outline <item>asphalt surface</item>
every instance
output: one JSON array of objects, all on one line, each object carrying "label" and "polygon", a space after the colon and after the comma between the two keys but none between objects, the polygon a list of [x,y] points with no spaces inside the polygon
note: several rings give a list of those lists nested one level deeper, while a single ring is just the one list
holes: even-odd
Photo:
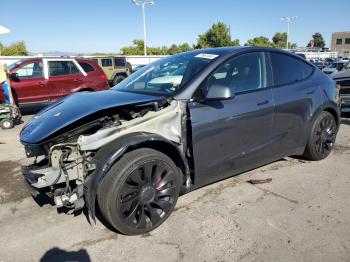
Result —
[{"label": "asphalt surface", "polygon": [[[95,224],[89,224],[84,213],[76,216],[58,212],[54,206],[46,203],[35,202],[25,190],[20,173],[19,162],[23,155],[18,139],[21,126],[8,130],[0,130],[0,261],[187,261],[346,261],[350,260],[350,119],[343,119],[334,152],[325,160],[318,162],[310,162],[295,158],[286,158],[255,170],[211,185],[182,196],[177,203],[176,210],[164,224],[149,234],[131,237],[118,234],[108,229],[99,221]],[[270,183],[255,185],[245,182],[253,178],[259,179],[272,178]]]}]

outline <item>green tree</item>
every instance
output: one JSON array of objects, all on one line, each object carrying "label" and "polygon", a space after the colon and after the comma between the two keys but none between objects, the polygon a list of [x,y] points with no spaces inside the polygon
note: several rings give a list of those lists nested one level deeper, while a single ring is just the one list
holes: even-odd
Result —
[{"label": "green tree", "polygon": [[142,40],[133,40],[133,44],[134,45],[121,48],[121,51],[123,55],[143,55],[144,53],[144,41]]},{"label": "green tree", "polygon": [[260,36],[252,39],[249,39],[245,45],[246,46],[257,46],[270,47],[274,47],[274,44],[271,42],[270,42],[269,38],[268,38],[264,36]]},{"label": "green tree", "polygon": [[209,30],[204,33],[200,35],[197,41],[197,45],[195,45],[195,48],[201,48],[218,47],[231,46],[235,46],[239,45],[239,40],[232,40],[232,38],[230,32],[230,28],[225,24],[221,22],[216,23],[212,25],[212,26]]},{"label": "green tree", "polygon": [[28,55],[28,51],[27,51],[25,43],[22,41],[11,44],[12,45],[6,46],[0,44],[0,49],[2,57],[3,56],[24,56]]},{"label": "green tree", "polygon": [[178,53],[185,52],[189,51],[193,49],[188,43],[184,43],[179,45],[174,44],[169,47],[167,51],[167,54],[172,55]]},{"label": "green tree", "polygon": [[272,41],[275,47],[281,48],[285,48],[286,47],[287,39],[287,33],[285,32],[278,32],[273,36]]},{"label": "green tree", "polygon": [[321,33],[317,32],[313,35],[312,36],[312,41],[311,39],[307,46],[307,47],[311,47],[313,42],[313,47],[315,47],[324,48],[325,46],[325,42]]}]

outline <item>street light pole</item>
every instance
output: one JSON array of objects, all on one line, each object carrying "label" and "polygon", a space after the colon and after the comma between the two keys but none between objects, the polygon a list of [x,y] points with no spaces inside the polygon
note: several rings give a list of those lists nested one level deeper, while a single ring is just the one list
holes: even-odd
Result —
[{"label": "street light pole", "polygon": [[152,0],[132,0],[132,3],[137,4],[135,5],[141,6],[143,15],[143,21],[144,39],[144,56],[147,56],[147,39],[146,26],[146,22],[145,7],[147,4],[152,5],[154,4],[154,1]]},{"label": "street light pole", "polygon": [[286,47],[288,51],[289,49],[289,43],[290,27],[290,23],[298,17],[296,16],[285,16],[280,18],[282,19],[280,20],[287,21],[287,27],[288,25],[287,34],[287,40]]}]

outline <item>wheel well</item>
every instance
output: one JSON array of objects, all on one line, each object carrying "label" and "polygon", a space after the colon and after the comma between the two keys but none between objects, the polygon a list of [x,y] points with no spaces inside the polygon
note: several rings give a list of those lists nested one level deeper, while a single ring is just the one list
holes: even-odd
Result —
[{"label": "wheel well", "polygon": [[126,78],[127,76],[127,74],[125,73],[117,73],[114,77],[113,79],[117,77],[118,76],[122,76]]},{"label": "wheel well", "polygon": [[130,151],[140,148],[150,148],[158,151],[161,152],[166,155],[172,160],[173,160],[175,164],[179,167],[182,173],[182,185],[185,185],[186,181],[187,169],[188,171],[187,165],[184,161],[179,151],[172,145],[166,142],[158,141],[147,141],[141,143],[136,146],[130,147],[128,148],[127,152]]},{"label": "wheel well", "polygon": [[332,114],[335,120],[337,125],[339,125],[339,118],[337,113],[335,109],[328,107],[330,108],[326,108],[322,111],[324,111],[328,112]]}]

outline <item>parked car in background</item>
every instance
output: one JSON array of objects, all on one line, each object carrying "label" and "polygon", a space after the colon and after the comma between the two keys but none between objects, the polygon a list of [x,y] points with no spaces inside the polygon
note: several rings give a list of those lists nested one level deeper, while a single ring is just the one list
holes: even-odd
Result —
[{"label": "parked car in background", "polygon": [[29,121],[22,130],[20,137],[27,156],[34,163],[21,168],[31,194],[37,197],[40,191],[50,191],[57,206],[80,209],[86,204],[90,215],[94,218],[98,207],[104,218],[119,232],[130,235],[141,234],[151,231],[163,223],[174,209],[179,195],[201,187],[291,155],[302,155],[311,160],[322,160],[331,153],[339,126],[339,97],[335,82],[310,63],[296,55],[277,49],[258,47],[236,47],[196,50],[167,57],[144,67],[110,90],[101,92],[74,94],[47,108]]},{"label": "parked car in background", "polygon": [[92,60],[96,62],[102,69],[105,73],[108,79],[110,86],[114,86],[122,81],[129,76],[132,72],[132,68],[131,64],[127,62],[125,57],[123,56],[99,56],[101,57],[97,57],[89,58]]},{"label": "parked car in background", "polygon": [[328,64],[323,68],[323,72],[327,74],[331,74],[338,71],[341,71],[343,68],[347,63],[348,62],[333,62],[329,64]]},{"label": "parked car in background", "polygon": [[341,71],[332,73],[330,76],[335,80],[340,89],[339,94],[340,92],[341,108],[341,112],[348,113],[350,112],[350,63],[348,63],[346,67]]},{"label": "parked car in background", "polygon": [[13,95],[16,102],[21,108],[29,106],[42,106],[53,102],[63,97],[76,92],[87,91],[97,91],[109,89],[107,79],[104,73],[96,63],[90,60],[81,58],[33,58],[14,63],[8,67],[10,72],[11,86],[13,90]]}]

